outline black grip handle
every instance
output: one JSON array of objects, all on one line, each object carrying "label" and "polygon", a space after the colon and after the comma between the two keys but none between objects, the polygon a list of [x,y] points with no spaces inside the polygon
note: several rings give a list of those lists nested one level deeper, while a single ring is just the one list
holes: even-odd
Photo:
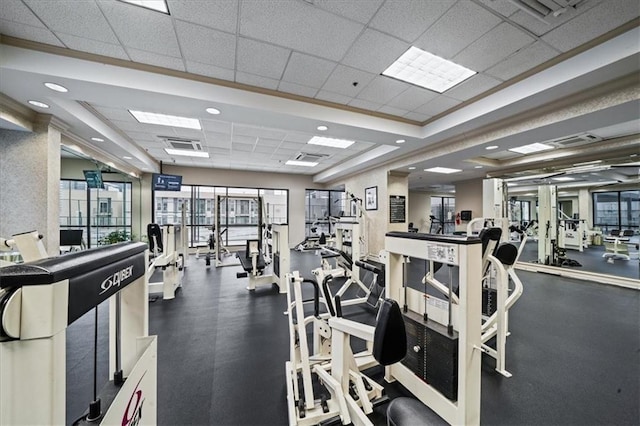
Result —
[{"label": "black grip handle", "polygon": [[318,284],[315,280],[307,279],[303,279],[302,283],[309,283],[313,285],[314,289],[314,299],[313,297],[314,305],[314,316],[319,317],[319,288]]}]

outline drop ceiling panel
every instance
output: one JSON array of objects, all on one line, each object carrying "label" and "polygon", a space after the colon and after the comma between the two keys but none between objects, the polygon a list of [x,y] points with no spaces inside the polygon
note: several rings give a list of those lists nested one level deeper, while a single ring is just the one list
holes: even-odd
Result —
[{"label": "drop ceiling panel", "polygon": [[0,20],[0,33],[6,35],[47,44],[61,47],[65,47],[53,33],[47,29],[39,27],[35,27],[1,19]]},{"label": "drop ceiling panel", "polygon": [[259,146],[273,150],[279,146],[281,144],[282,140],[264,138],[260,137],[262,138],[259,138],[256,144],[256,148]]},{"label": "drop ceiling panel", "polygon": [[431,115],[415,112],[410,112],[404,115],[405,118],[419,122],[423,122],[431,118]]},{"label": "drop ceiling panel", "polygon": [[136,62],[167,68],[182,71],[186,70],[182,59],[174,57],[162,55],[156,53],[130,48],[128,50],[129,55],[134,62]]},{"label": "drop ceiling panel", "polygon": [[[240,19],[240,34],[253,38],[273,43],[306,53],[336,61],[343,57],[347,50],[362,30],[362,25],[322,10],[304,2],[290,1],[242,2],[242,13]],[[317,36],[322,33],[322,37]]]},{"label": "drop ceiling panel", "polygon": [[397,37],[408,42],[412,42],[415,40],[455,3],[455,0],[426,1],[420,0],[404,0],[404,7],[398,7],[394,1],[387,1],[380,9],[372,20],[370,25],[374,28]]},{"label": "drop ceiling panel", "polygon": [[21,0],[4,0],[0,2],[0,15],[2,19],[35,27],[46,28],[43,24]]},{"label": "drop ceiling panel", "polygon": [[348,104],[353,98],[348,96],[344,96],[344,95],[331,92],[322,90],[321,90],[316,94],[315,98],[321,100],[342,104]]},{"label": "drop ceiling panel", "polygon": [[415,86],[410,86],[409,88],[392,99],[388,104],[389,106],[406,110],[406,112],[412,111],[436,97],[438,93]]},{"label": "drop ceiling panel", "polygon": [[508,1],[498,0],[479,0],[479,2],[492,9],[505,17],[509,17],[515,13],[520,9],[512,3]]},{"label": "drop ceiling panel", "polygon": [[375,76],[374,74],[363,71],[353,68],[341,65],[338,65],[333,71],[322,87],[323,90],[326,91],[340,94],[347,97],[354,97],[367,85],[372,81]]},{"label": "drop ceiling panel", "polygon": [[284,81],[281,81],[277,89],[282,92],[287,93],[299,95],[304,97],[313,98],[319,89],[313,88],[297,84]]},{"label": "drop ceiling panel", "polygon": [[383,104],[364,100],[360,99],[353,99],[347,104],[350,106],[367,110],[376,111],[383,106]]},{"label": "drop ceiling panel", "polygon": [[222,121],[206,119],[200,120],[203,130],[208,131],[230,134],[232,129],[232,123],[226,121]]},{"label": "drop ceiling panel", "polygon": [[280,79],[283,73],[291,52],[291,50],[269,44],[241,37],[238,38],[237,53],[237,69],[244,72],[274,79]]},{"label": "drop ceiling panel", "polygon": [[231,137],[231,139],[234,145],[237,143],[255,145],[256,141],[257,141],[257,137],[253,136],[238,135],[234,133],[233,133]]},{"label": "drop ceiling panel", "polygon": [[[603,0],[588,0],[579,3],[576,8],[568,7],[566,11],[558,16],[551,13],[544,18],[544,22],[521,10],[519,10],[510,17],[510,20],[539,36],[547,33],[570,20],[575,19],[577,15],[582,14]],[[557,10],[561,8],[556,4],[549,4],[553,10]]]},{"label": "drop ceiling panel", "polygon": [[560,52],[547,45],[546,43],[538,41],[529,46],[525,47],[486,71],[486,73],[505,81],[518,75],[557,56]]},{"label": "drop ceiling panel", "polygon": [[582,44],[635,18],[640,15],[640,8],[637,0],[607,0],[589,10],[563,25],[544,35],[542,39],[558,49],[563,51],[567,51]]},{"label": "drop ceiling panel", "polygon": [[249,152],[253,151],[254,146],[253,144],[249,144],[237,143],[235,141],[232,145],[232,151],[243,152]]},{"label": "drop ceiling panel", "polygon": [[56,35],[69,49],[85,52],[126,60],[131,60],[120,44],[111,44],[58,32]]},{"label": "drop ceiling panel", "polygon": [[501,83],[501,81],[489,76],[482,74],[476,74],[476,75],[461,83],[446,92],[447,96],[463,101],[467,100],[488,90],[496,86]]},{"label": "drop ceiling panel", "polygon": [[480,72],[495,65],[501,60],[513,53],[529,44],[533,43],[534,39],[526,33],[507,23],[502,23],[487,33],[479,39],[467,47],[454,58],[454,62],[458,63],[471,69]]},{"label": "drop ceiling panel", "polygon": [[366,29],[349,50],[341,63],[377,75],[381,73],[405,52],[411,45],[398,39],[374,30]]},{"label": "drop ceiling panel", "polygon": [[377,110],[380,112],[397,116],[402,117],[410,111],[406,110],[386,105]]},{"label": "drop ceiling panel", "polygon": [[451,98],[444,95],[438,95],[437,97],[428,102],[422,106],[416,109],[415,113],[416,112],[431,116],[435,116],[459,104],[461,102],[455,99]]},{"label": "drop ceiling panel", "polygon": [[235,66],[235,47],[236,41],[234,35],[211,29],[200,25],[177,21],[176,28],[182,52],[185,58],[189,60],[202,63],[215,65],[219,67],[233,69]]},{"label": "drop ceiling panel", "polygon": [[470,1],[459,1],[439,20],[431,27],[416,41],[415,46],[445,58],[450,59],[478,38],[500,23],[500,19],[483,8]]},{"label": "drop ceiling panel", "polygon": [[95,105],[91,105],[92,107],[105,117],[110,120],[128,121],[132,123],[137,123],[134,117],[125,109],[99,106]]},{"label": "drop ceiling panel", "polygon": [[171,20],[169,16],[129,4],[117,1],[111,1],[99,0],[98,3],[118,38],[124,46],[146,51],[153,52],[169,56],[180,57],[180,52],[176,35]]},{"label": "drop ceiling panel", "polygon": [[304,54],[293,52],[289,60],[282,78],[285,81],[309,87],[320,88],[325,82],[335,67],[337,63]]},{"label": "drop ceiling panel", "polygon": [[405,83],[383,76],[378,76],[358,94],[357,98],[368,101],[382,104],[386,103],[410,87],[407,83]]},{"label": "drop ceiling panel", "polygon": [[360,23],[365,24],[369,22],[383,2],[383,0],[375,0],[359,1],[355,2],[351,1],[333,0],[313,0],[314,5],[330,12],[356,21]]},{"label": "drop ceiling panel", "polygon": [[235,34],[237,24],[238,4],[237,0],[214,1],[172,0],[168,0],[168,7],[171,14],[177,19],[194,23]]},{"label": "drop ceiling panel", "polygon": [[253,86],[274,90],[278,89],[279,80],[255,75],[238,71],[236,73],[235,80],[236,82]]},{"label": "drop ceiling panel", "polygon": [[213,65],[192,61],[186,60],[186,68],[188,72],[199,75],[220,79],[233,81],[234,77],[234,71],[231,69],[224,68]]},{"label": "drop ceiling panel", "polygon": [[[33,10],[49,29],[55,32],[59,31],[64,33],[92,39],[113,44],[119,42],[101,11],[95,2],[62,0],[54,1],[43,1],[25,0],[25,3]],[[61,7],[60,3],[66,3],[71,7]]]}]

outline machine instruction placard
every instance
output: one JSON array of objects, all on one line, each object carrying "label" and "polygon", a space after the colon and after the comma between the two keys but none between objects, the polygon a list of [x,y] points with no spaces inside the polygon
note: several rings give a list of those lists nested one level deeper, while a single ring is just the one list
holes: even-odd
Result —
[{"label": "machine instruction placard", "polygon": [[406,196],[401,196],[393,195],[389,197],[390,215],[390,223],[405,223],[406,219]]},{"label": "machine instruction placard", "polygon": [[458,265],[458,251],[457,246],[445,244],[429,243],[427,247],[428,253],[428,259],[438,262],[449,264]]}]

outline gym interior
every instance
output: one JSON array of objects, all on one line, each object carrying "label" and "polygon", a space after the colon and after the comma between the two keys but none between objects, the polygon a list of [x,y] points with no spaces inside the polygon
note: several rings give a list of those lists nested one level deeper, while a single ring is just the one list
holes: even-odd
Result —
[{"label": "gym interior", "polygon": [[0,425],[37,424],[210,425],[420,425],[424,424],[637,425],[640,421],[640,10],[638,0],[455,0],[421,1],[284,0],[264,1],[2,0],[0,12]]}]

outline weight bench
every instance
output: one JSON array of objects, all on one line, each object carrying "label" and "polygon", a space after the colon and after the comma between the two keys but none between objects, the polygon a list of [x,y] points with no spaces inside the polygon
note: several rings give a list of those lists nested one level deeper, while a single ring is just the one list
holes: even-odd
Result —
[{"label": "weight bench", "polygon": [[607,262],[613,263],[615,258],[626,260],[630,260],[630,255],[627,242],[631,241],[629,237],[616,236],[618,237],[605,237],[604,243],[605,249],[605,253],[603,253],[602,257],[607,259]]},{"label": "weight bench", "polygon": [[384,295],[385,279],[385,271],[384,264],[377,262],[356,260],[355,263],[358,267],[370,272],[372,272],[373,276],[369,289],[369,293],[367,297],[366,303],[373,308],[377,308]]}]

